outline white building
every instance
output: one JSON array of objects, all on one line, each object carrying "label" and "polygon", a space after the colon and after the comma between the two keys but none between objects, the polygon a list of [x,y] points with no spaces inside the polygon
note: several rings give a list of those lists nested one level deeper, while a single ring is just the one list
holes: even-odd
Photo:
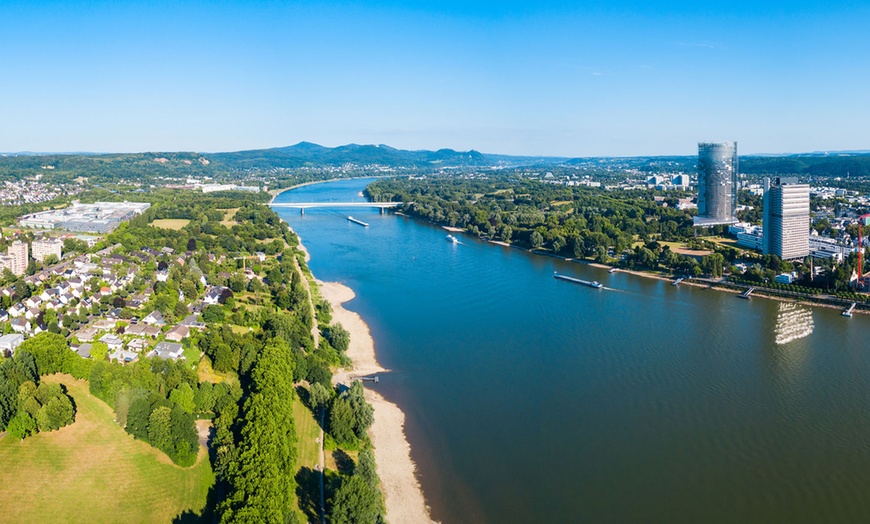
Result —
[{"label": "white building", "polygon": [[0,336],[0,354],[7,352],[10,354],[14,353],[16,348],[22,344],[26,338],[21,334],[10,334],[6,335]]},{"label": "white building", "polygon": [[51,255],[55,255],[59,261],[62,257],[63,242],[58,238],[46,238],[32,241],[32,257],[40,262],[44,262],[47,257]]},{"label": "white building", "polygon": [[796,178],[777,177],[773,179],[766,178],[764,182],[764,230],[763,253],[776,255],[785,260],[801,259],[809,255],[810,197],[810,185],[798,183]]}]

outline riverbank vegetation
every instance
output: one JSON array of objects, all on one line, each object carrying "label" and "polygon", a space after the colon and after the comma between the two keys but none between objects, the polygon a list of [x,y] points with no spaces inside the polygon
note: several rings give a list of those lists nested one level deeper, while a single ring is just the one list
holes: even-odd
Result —
[{"label": "riverbank vegetation", "polygon": [[[701,230],[693,227],[694,210],[677,209],[677,199],[653,190],[610,191],[594,187],[557,185],[520,177],[503,175],[488,177],[445,176],[419,179],[397,178],[379,180],[366,187],[365,194],[372,201],[405,201],[399,211],[414,217],[447,226],[460,228],[472,235],[562,257],[592,261],[629,269],[668,273],[682,276],[718,278],[732,274],[744,282],[759,286],[774,285],[775,276],[784,272],[797,272],[801,278],[792,284],[776,284],[784,289],[811,294],[848,292],[850,279],[857,266],[857,257],[852,253],[843,264],[836,265],[829,261],[815,262],[823,271],[819,274],[812,272],[810,260],[792,262],[782,261],[774,255],[763,256],[722,240],[728,227],[720,226]],[[760,216],[761,200],[747,192],[740,192],[741,203],[751,205],[744,218],[750,221]]]}]

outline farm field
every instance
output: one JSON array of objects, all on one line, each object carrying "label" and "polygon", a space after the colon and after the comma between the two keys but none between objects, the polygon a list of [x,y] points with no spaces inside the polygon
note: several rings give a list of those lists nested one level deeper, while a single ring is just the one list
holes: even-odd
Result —
[{"label": "farm field", "polygon": [[151,222],[150,226],[166,229],[176,230],[180,230],[190,222],[190,220],[184,219],[156,219]]}]

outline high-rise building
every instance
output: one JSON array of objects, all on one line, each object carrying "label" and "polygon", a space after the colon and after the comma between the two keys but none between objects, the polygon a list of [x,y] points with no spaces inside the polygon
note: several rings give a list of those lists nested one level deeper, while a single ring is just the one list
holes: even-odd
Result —
[{"label": "high-rise building", "polygon": [[23,275],[26,272],[29,260],[28,253],[28,244],[19,240],[15,240],[8,248],[9,268],[14,275],[19,276]]},{"label": "high-rise building", "polygon": [[737,206],[738,176],[738,167],[737,146],[736,142],[726,142],[722,143],[699,143],[698,170],[698,214],[693,221],[696,226],[708,226],[724,224],[730,224],[738,222],[735,214]]},{"label": "high-rise building", "polygon": [[55,255],[59,261],[62,255],[63,242],[58,238],[48,238],[44,239],[37,239],[32,242],[32,257],[36,260],[43,262],[49,255]]},{"label": "high-rise building", "polygon": [[688,174],[680,174],[675,176],[674,176],[672,180],[672,184],[681,188],[687,188],[690,184],[690,178]]},{"label": "high-rise building", "polygon": [[778,177],[773,179],[765,178],[764,183],[763,212],[763,253],[776,255],[784,260],[800,259],[809,255],[810,202],[810,188],[808,184],[800,184],[796,178]]}]

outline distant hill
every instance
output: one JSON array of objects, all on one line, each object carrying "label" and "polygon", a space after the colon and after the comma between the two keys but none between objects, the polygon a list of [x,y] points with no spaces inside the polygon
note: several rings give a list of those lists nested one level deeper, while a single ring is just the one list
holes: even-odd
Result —
[{"label": "distant hill", "polygon": [[[152,182],[160,178],[211,177],[218,179],[252,172],[309,167],[337,167],[350,165],[360,170],[375,166],[425,172],[447,168],[524,167],[535,169],[562,166],[576,168],[578,173],[618,173],[633,169],[645,173],[672,172],[695,172],[697,156],[619,157],[586,157],[582,158],[538,157],[484,154],[474,150],[456,151],[451,149],[427,150],[403,150],[384,145],[367,145],[351,144],[335,147],[328,147],[308,142],[301,142],[292,146],[232,152],[208,153],[184,152],[159,152],[116,154],[77,153],[73,154],[36,154],[14,153],[0,154],[0,178],[11,179],[41,174],[53,181],[61,181],[80,176],[91,177],[96,181],[140,180]],[[740,156],[740,172],[749,175],[787,175],[854,178],[870,177],[870,154],[864,151]]]},{"label": "distant hill", "polygon": [[441,149],[437,151],[413,151],[396,149],[385,145],[366,145],[350,144],[331,148],[307,142],[301,142],[295,145],[285,147],[257,150],[208,154],[208,158],[231,169],[249,169],[294,168],[309,166],[338,166],[349,164],[361,166],[378,164],[382,166],[427,168],[438,167],[486,166],[492,163],[486,156],[476,151],[459,152],[451,149]]}]

